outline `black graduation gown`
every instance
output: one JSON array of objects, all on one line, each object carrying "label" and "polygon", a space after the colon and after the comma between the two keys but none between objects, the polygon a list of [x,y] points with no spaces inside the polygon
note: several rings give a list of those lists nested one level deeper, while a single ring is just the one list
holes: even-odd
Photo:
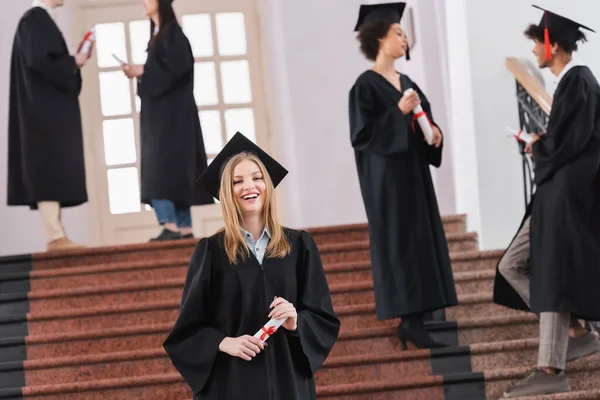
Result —
[{"label": "black graduation gown", "polygon": [[[349,107],[351,142],[354,148],[360,186],[368,220],[371,256],[377,315],[378,319],[389,319],[413,313],[427,312],[456,305],[457,299],[445,233],[439,212],[429,165],[440,167],[443,147],[436,148],[427,144],[417,122],[415,122],[416,133],[412,128],[412,113],[404,116],[397,105],[403,94],[378,73],[368,70],[359,77],[350,92]],[[416,84],[406,75],[401,75],[402,89],[414,88],[419,94],[423,108],[434,123],[430,105],[426,97]]]},{"label": "black graduation gown", "polygon": [[140,119],[141,127],[141,196],[142,202],[149,204],[151,199],[167,199],[182,207],[215,203],[212,196],[194,182],[207,167],[207,160],[197,108],[194,97],[194,58],[189,42],[181,28],[175,21],[163,27],[149,48],[143,76],[138,81],[138,91],[141,101]]},{"label": "black graduation gown", "polygon": [[[536,195],[528,210],[531,214],[530,228],[531,296],[531,310],[536,313],[545,312],[569,312],[582,319],[591,320],[600,320],[600,292],[597,287],[600,278],[600,87],[588,67],[576,66],[566,73],[555,92],[546,136],[534,144]],[[500,304],[520,308],[514,296],[514,291],[509,285],[497,284],[504,279],[497,277],[495,300]]]},{"label": "black graduation gown", "polygon": [[8,140],[8,169],[7,204],[15,206],[26,205],[35,210],[39,201],[57,201],[64,207],[76,206],[88,201],[86,184],[82,128],[78,97],[80,93],[82,83],[80,71],[69,52],[61,32],[48,13],[40,7],[34,7],[24,14],[18,25],[13,44],[11,63]]},{"label": "black graduation gown", "polygon": [[[316,398],[313,376],[327,357],[338,336],[340,323],[334,314],[329,289],[316,244],[306,231],[285,230],[292,246],[291,254],[282,259],[264,258],[262,268],[253,255],[247,260],[236,265],[230,264],[223,248],[223,234],[219,233],[198,243],[192,256],[182,296],[179,317],[163,345],[173,363],[192,390],[195,399],[212,400],[258,399],[273,400],[307,400]],[[252,336],[268,321],[269,307],[275,296],[283,297],[296,306],[298,314],[297,333],[292,333],[283,328],[268,339],[269,346],[249,362],[218,351],[219,343],[226,337]]]}]

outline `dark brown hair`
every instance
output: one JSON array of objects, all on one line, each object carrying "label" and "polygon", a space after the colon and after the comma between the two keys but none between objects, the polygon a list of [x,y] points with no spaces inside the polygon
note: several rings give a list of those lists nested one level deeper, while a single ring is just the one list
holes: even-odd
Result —
[{"label": "dark brown hair", "polygon": [[[575,38],[566,38],[559,33],[549,31],[550,41],[551,45],[555,43],[564,51],[569,54],[570,54],[578,49],[577,42],[581,41],[583,42],[587,41],[586,35],[578,29]],[[532,24],[524,31],[524,35],[528,38],[543,43],[544,41],[544,27]]]},{"label": "dark brown hair", "polygon": [[160,29],[157,35],[155,37],[154,34],[155,24],[153,20],[150,20],[150,40],[148,46],[154,43],[156,39],[160,36],[164,29],[169,23],[174,21],[177,22],[175,14],[172,6],[173,0],[158,0],[158,10]]},{"label": "dark brown hair", "polygon": [[382,20],[379,20],[368,23],[362,25],[359,30],[358,39],[360,43],[360,50],[368,60],[375,61],[379,52],[380,44],[380,39],[383,39],[388,33],[394,22]]}]

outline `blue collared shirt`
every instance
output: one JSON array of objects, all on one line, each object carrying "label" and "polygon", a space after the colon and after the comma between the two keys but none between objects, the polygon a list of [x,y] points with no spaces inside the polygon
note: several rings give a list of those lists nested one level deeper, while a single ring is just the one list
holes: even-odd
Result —
[{"label": "blue collared shirt", "polygon": [[265,227],[261,236],[258,240],[254,239],[252,234],[251,234],[242,228],[241,229],[244,240],[250,250],[256,258],[261,266],[262,265],[264,257],[266,250],[271,238],[268,229]]}]

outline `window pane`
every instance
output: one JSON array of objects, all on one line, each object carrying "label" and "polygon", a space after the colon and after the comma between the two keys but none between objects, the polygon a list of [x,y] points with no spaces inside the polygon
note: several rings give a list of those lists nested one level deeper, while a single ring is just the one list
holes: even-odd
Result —
[{"label": "window pane", "polygon": [[215,64],[214,62],[201,62],[195,64],[194,95],[197,105],[202,106],[218,104],[218,99],[217,84]]},{"label": "window pane", "polygon": [[98,24],[95,26],[96,34],[96,41],[95,45],[96,49],[98,66],[101,68],[108,67],[113,67],[121,65],[111,56],[114,54],[122,60],[128,62],[126,49],[125,30],[125,25],[121,22]]},{"label": "window pane", "polygon": [[135,213],[141,210],[139,183],[137,168],[133,167],[127,167],[129,168],[110,169],[107,171],[110,212],[114,214]]},{"label": "window pane", "polygon": [[199,115],[206,154],[214,154],[219,153],[223,146],[222,131],[220,112],[216,110],[209,110],[205,111],[200,111]]},{"label": "window pane", "polygon": [[191,14],[182,16],[182,28],[190,43],[194,57],[209,57],[214,55],[214,50],[211,19],[209,14]]},{"label": "window pane", "polygon": [[141,100],[137,92],[138,87],[137,82],[137,80],[134,80],[133,83],[133,91],[135,98],[135,109],[137,113],[140,113],[141,107]]},{"label": "window pane", "polygon": [[105,120],[103,124],[104,146],[106,165],[113,166],[111,165],[127,164],[136,162],[136,151],[134,131],[134,123],[132,118],[127,119]]},{"label": "window pane", "polygon": [[145,64],[147,56],[146,50],[150,37],[150,24],[149,20],[138,20],[129,22],[130,34],[130,42],[132,62],[134,64]]},{"label": "window pane", "polygon": [[245,55],[247,51],[246,34],[244,14],[239,12],[233,13],[221,13],[216,15],[216,20],[219,54],[223,56]]},{"label": "window pane", "polygon": [[228,104],[250,103],[252,99],[248,60],[241,60],[239,61],[229,61],[221,63],[222,84],[223,92],[223,101]]},{"label": "window pane", "polygon": [[99,74],[100,90],[102,112],[104,116],[112,116],[129,114],[132,112],[130,94],[130,83],[128,78],[124,75],[122,71],[114,71],[110,72],[102,72]]},{"label": "window pane", "polygon": [[227,135],[227,140],[230,140],[238,130],[252,141],[256,143],[255,124],[253,109],[249,108],[244,108],[242,109],[234,109],[226,110],[224,116],[225,116]]}]

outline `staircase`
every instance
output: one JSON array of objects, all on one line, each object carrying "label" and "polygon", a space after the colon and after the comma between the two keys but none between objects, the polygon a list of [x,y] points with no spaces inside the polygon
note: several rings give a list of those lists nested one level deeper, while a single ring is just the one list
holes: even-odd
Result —
[{"label": "staircase", "polygon": [[[0,400],[52,400],[131,399],[182,400],[191,398],[191,393],[171,364],[161,346],[176,317],[188,262],[195,240],[70,251],[54,255],[40,254],[0,258]],[[465,216],[444,217],[460,305],[445,311],[445,321],[429,322],[428,327],[434,338],[453,345],[446,349],[402,351],[394,333],[398,321],[376,321],[366,225],[355,225],[310,229],[320,249],[327,274],[337,315],[342,321],[340,336],[330,356],[315,378],[319,399],[344,400],[444,399],[459,400],[498,399],[507,386],[522,378],[537,359],[538,325],[534,317],[492,304],[492,289],[495,266],[501,251],[479,252],[476,234],[466,233]],[[569,364],[567,372],[574,392],[558,396],[527,398],[537,400],[554,399],[577,400],[600,399],[600,357],[592,357]]]}]

